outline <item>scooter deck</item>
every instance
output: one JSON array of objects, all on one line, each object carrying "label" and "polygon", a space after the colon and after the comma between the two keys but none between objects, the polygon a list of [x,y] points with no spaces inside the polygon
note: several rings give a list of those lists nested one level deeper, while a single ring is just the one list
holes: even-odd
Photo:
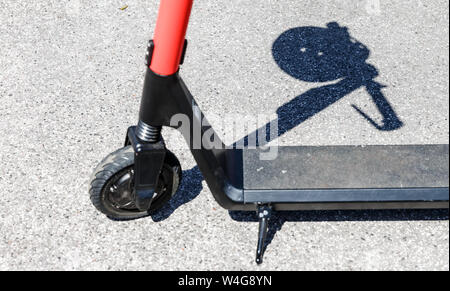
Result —
[{"label": "scooter deck", "polygon": [[447,208],[449,196],[449,145],[416,145],[382,146],[315,146],[279,147],[277,157],[273,160],[260,160],[261,154],[267,152],[260,149],[246,149],[243,153],[243,167],[244,199],[245,203],[304,203],[307,210],[309,203],[311,209],[380,208]]}]

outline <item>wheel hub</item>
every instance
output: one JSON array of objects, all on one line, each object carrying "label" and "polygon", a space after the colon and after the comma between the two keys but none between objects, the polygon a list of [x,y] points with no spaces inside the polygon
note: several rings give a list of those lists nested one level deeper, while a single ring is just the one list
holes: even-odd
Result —
[{"label": "wheel hub", "polygon": [[[134,169],[129,169],[124,172],[111,179],[107,189],[106,197],[114,208],[119,209],[135,210],[137,208],[135,203],[134,182]],[[166,190],[166,186],[162,178],[165,175],[161,175],[158,182],[158,186],[155,192],[154,199],[156,199]]]}]

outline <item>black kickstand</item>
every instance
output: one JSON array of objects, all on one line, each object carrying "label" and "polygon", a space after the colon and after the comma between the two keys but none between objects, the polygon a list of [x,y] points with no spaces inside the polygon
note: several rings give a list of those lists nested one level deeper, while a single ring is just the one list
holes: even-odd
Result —
[{"label": "black kickstand", "polygon": [[270,218],[272,210],[270,206],[266,205],[259,205],[258,208],[257,213],[259,221],[259,227],[258,240],[256,256],[256,261],[257,265],[262,264],[265,247],[265,243],[267,235],[268,229],[268,222]]}]

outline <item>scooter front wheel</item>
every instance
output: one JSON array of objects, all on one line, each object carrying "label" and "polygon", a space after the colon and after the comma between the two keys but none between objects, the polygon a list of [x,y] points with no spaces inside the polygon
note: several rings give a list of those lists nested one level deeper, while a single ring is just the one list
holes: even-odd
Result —
[{"label": "scooter front wheel", "polygon": [[94,171],[90,181],[90,187],[89,192],[92,203],[97,209],[111,219],[116,220],[131,220],[145,217],[154,213],[167,203],[176,192],[181,181],[181,167],[179,162],[175,155],[167,150],[163,167],[159,177],[158,186],[156,190],[156,195],[148,211],[142,211],[138,210],[135,204],[134,193],[134,152],[132,146],[127,146],[109,155],[104,159],[100,163]]}]

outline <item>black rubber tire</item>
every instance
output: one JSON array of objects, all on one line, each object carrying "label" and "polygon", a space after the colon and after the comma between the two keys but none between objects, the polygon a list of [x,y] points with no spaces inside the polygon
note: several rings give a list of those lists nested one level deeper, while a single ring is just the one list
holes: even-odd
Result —
[{"label": "black rubber tire", "polygon": [[131,208],[118,208],[110,201],[108,187],[109,184],[125,175],[132,177],[128,172],[132,170],[134,166],[134,152],[132,146],[127,146],[112,153],[103,159],[96,168],[93,173],[90,181],[89,192],[91,201],[95,207],[109,218],[115,220],[131,220],[146,217],[158,211],[163,205],[167,203],[176,192],[181,182],[182,173],[180,163],[174,154],[169,151],[167,151],[159,183],[166,190],[158,194],[152,203],[151,208],[147,211],[140,211],[131,204]]}]

